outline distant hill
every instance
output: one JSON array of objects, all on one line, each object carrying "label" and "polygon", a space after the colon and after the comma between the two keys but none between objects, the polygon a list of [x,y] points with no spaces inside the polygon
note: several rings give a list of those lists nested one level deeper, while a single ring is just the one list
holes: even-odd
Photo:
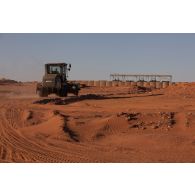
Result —
[{"label": "distant hill", "polygon": [[17,81],[8,79],[6,78],[0,78],[0,84],[6,84],[19,83]]}]

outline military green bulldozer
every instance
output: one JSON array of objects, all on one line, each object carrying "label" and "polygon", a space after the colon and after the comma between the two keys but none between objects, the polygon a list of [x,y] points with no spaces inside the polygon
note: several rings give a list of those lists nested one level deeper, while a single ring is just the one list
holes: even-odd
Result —
[{"label": "military green bulldozer", "polygon": [[51,94],[55,94],[60,97],[65,97],[70,93],[74,94],[74,95],[78,96],[80,88],[79,84],[73,82],[69,82],[67,79],[68,75],[68,71],[70,71],[71,65],[72,64],[62,63],[47,63],[49,64],[45,64],[45,74],[43,77],[42,82],[37,84],[37,93],[38,93],[40,97],[46,97]]}]

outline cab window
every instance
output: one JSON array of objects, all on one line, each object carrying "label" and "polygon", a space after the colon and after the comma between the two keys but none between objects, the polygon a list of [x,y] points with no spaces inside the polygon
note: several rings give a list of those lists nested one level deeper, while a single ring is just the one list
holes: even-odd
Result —
[{"label": "cab window", "polygon": [[60,66],[49,66],[48,69],[48,74],[60,74],[61,73],[61,69]]}]

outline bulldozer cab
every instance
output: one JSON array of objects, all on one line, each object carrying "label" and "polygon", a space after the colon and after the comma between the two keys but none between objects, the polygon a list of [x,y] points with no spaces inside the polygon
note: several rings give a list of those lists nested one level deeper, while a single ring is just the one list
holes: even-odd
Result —
[{"label": "bulldozer cab", "polygon": [[64,78],[62,79],[65,80],[67,79],[67,75],[68,69],[69,71],[71,66],[69,63],[69,65],[65,63],[48,63],[50,64],[45,64],[45,76],[52,75],[59,75]]},{"label": "bulldozer cab", "polygon": [[67,68],[68,64],[64,63],[51,63],[53,64],[49,63],[51,64],[45,64],[45,73],[48,74],[59,74],[63,75],[61,74],[66,74],[67,72]]}]

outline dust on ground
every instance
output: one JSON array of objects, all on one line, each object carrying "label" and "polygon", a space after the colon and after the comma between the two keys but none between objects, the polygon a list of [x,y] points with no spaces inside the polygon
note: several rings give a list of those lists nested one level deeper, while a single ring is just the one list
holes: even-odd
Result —
[{"label": "dust on ground", "polygon": [[152,90],[148,88],[114,87],[87,87],[82,89],[80,95],[77,97],[71,95],[66,98],[59,98],[54,95],[47,98],[39,98],[36,94],[36,83],[10,83],[0,85],[0,162],[195,162],[195,90],[195,83],[181,83],[171,86],[166,89]]}]

